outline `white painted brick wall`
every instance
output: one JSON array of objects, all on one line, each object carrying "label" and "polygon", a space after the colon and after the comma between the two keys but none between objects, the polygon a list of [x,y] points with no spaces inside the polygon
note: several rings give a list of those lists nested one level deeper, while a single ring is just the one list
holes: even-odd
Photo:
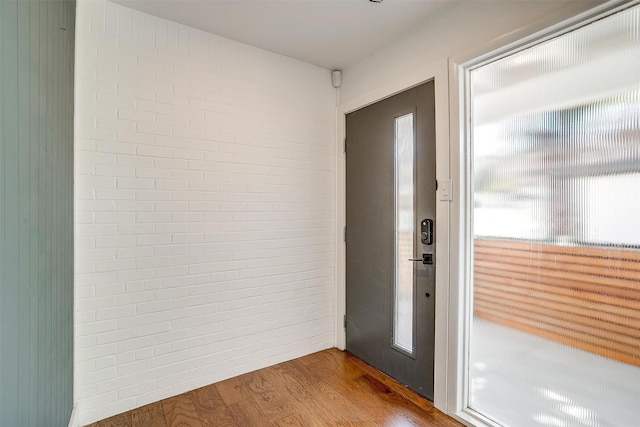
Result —
[{"label": "white painted brick wall", "polygon": [[332,346],[334,339],[334,106],[335,98],[329,71],[132,10],[103,0],[86,0],[77,4],[76,119],[76,393],[80,422],[84,424],[229,377]]}]

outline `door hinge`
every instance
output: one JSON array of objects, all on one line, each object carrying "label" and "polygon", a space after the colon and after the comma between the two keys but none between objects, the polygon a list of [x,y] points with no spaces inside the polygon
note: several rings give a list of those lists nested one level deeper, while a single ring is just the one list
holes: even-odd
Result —
[{"label": "door hinge", "polygon": [[345,330],[347,327],[347,318],[346,313],[343,317],[343,326]]},{"label": "door hinge", "polygon": [[347,140],[345,137],[344,139],[343,152],[346,153],[347,147]]},{"label": "door hinge", "polygon": [[347,232],[346,225],[343,230],[343,241],[346,243],[347,236]]}]

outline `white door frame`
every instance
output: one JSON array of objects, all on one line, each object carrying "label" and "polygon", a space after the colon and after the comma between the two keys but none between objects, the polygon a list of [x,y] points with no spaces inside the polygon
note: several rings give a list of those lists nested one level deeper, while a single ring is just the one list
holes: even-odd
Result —
[{"label": "white door frame", "polygon": [[[434,80],[435,98],[436,168],[436,178],[440,184],[449,179],[449,163],[448,70],[446,61],[429,65],[383,85],[354,99],[339,104],[337,110],[336,177],[336,333],[335,341],[337,348],[345,349],[345,331],[343,321],[346,310],[346,265],[343,232],[346,222],[345,196],[346,192],[344,142],[346,131],[346,114],[428,81]],[[442,184],[437,193],[435,228],[435,254],[436,286],[434,368],[434,405],[445,412],[446,400],[447,347],[448,330],[449,248],[449,201],[442,201]]]}]

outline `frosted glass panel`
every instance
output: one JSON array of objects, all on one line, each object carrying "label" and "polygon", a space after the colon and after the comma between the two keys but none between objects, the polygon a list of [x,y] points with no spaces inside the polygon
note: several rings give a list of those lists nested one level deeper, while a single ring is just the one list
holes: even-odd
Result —
[{"label": "frosted glass panel", "polygon": [[414,281],[414,265],[408,259],[413,257],[414,226],[415,222],[414,207],[414,155],[415,151],[414,142],[414,118],[412,113],[395,119],[395,251],[395,291],[394,314],[394,345],[410,353],[413,353]]},{"label": "frosted glass panel", "polygon": [[635,6],[569,33],[474,69],[470,74],[472,171],[473,303],[469,357],[469,407],[501,424],[519,426],[640,426],[640,153],[640,6]]}]

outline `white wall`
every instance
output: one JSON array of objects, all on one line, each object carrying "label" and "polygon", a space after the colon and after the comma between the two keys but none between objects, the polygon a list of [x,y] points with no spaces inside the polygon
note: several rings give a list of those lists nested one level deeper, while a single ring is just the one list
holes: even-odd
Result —
[{"label": "white wall", "polygon": [[446,63],[448,58],[481,48],[491,42],[510,41],[515,33],[534,32],[573,16],[602,3],[602,1],[584,0],[565,1],[515,0],[486,0],[484,1],[466,1],[454,2],[436,11],[420,30],[374,55],[344,70],[340,97],[343,104],[358,103],[360,98],[369,102],[366,95],[378,88],[402,81],[422,72],[423,78],[431,78],[426,71],[441,63]]},{"label": "white wall", "polygon": [[[425,81],[434,79],[436,104],[436,176],[440,184],[457,176],[459,149],[450,144],[449,108],[458,108],[451,103],[450,92],[455,88],[450,86],[449,61],[452,57],[485,53],[513,42],[576,15],[602,3],[598,1],[540,1],[536,0],[506,1],[487,0],[453,2],[437,11],[417,32],[343,71],[343,84],[340,90],[339,116]],[[458,390],[460,369],[456,355],[464,351],[457,340],[462,330],[459,313],[464,299],[459,293],[463,273],[457,269],[457,254],[452,252],[461,236],[451,224],[459,220],[460,204],[458,182],[452,181],[453,201],[447,201],[441,187],[437,196],[436,215],[436,296],[435,377],[434,406],[452,415],[459,409],[462,397]],[[336,319],[341,319],[345,309],[345,266],[343,245],[337,245],[337,290]],[[340,231],[345,224],[344,209],[345,172],[343,157],[336,162],[337,192],[337,226]],[[343,347],[345,340],[343,329],[337,329],[337,347]],[[338,142],[345,136],[344,120],[340,119],[338,129]]]},{"label": "white wall", "polygon": [[76,231],[75,396],[82,425],[200,386],[329,347],[334,344],[335,90],[331,87],[329,71],[144,14],[101,0],[78,1],[77,20],[75,184],[76,188]]}]

